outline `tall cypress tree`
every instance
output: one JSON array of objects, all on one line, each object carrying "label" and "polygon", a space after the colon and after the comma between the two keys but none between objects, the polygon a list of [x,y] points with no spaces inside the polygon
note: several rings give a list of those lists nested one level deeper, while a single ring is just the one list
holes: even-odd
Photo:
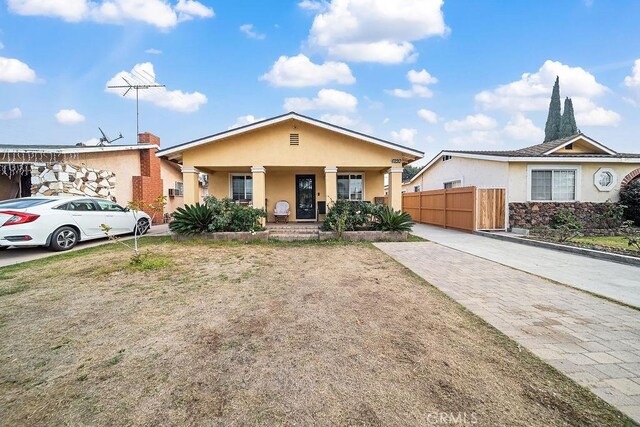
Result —
[{"label": "tall cypress tree", "polygon": [[560,134],[560,138],[562,138],[574,135],[578,133],[577,125],[575,119],[573,106],[571,98],[566,97],[564,104],[564,110],[561,119]]},{"label": "tall cypress tree", "polygon": [[544,142],[555,140],[560,138],[561,114],[561,106],[559,82],[559,77],[557,77],[553,88],[549,109],[548,116],[545,127],[545,137]]}]

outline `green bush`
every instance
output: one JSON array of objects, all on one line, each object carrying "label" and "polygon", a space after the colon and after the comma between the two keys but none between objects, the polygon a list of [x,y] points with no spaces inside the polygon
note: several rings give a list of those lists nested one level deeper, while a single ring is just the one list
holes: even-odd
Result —
[{"label": "green bush", "polygon": [[608,201],[602,204],[602,211],[599,216],[599,227],[609,229],[616,229],[622,226],[624,219],[624,214],[625,206],[618,203],[613,203]]},{"label": "green bush", "polygon": [[380,206],[365,202],[358,201],[338,200],[332,205],[327,214],[323,224],[323,230],[328,231],[334,231],[340,234],[344,231],[352,231],[372,228],[373,218],[380,208]]},{"label": "green bush", "polygon": [[556,237],[559,242],[566,242],[583,234],[581,232],[585,225],[580,221],[577,218],[572,212],[566,209],[561,209],[555,214],[551,223],[551,227],[553,230],[552,234]]},{"label": "green bush", "polygon": [[208,231],[210,225],[214,219],[214,212],[206,206],[197,203],[194,205],[185,205],[184,208],[177,208],[173,215],[173,220],[169,225],[169,229],[173,232],[183,235],[193,235],[202,233]]},{"label": "green bush", "polygon": [[395,211],[388,206],[380,206],[374,214],[375,219],[374,228],[384,231],[405,232],[410,232],[414,224],[411,217],[407,212]]},{"label": "green bush", "polygon": [[626,219],[633,221],[635,225],[640,226],[640,178],[632,181],[620,190],[620,204],[624,206],[624,212]]},{"label": "green bush", "polygon": [[265,211],[261,209],[257,209],[246,205],[241,205],[228,198],[220,199],[208,195],[205,199],[205,205],[213,212],[214,218],[208,227],[208,231],[213,232],[255,232],[263,229],[261,219],[267,216]]}]

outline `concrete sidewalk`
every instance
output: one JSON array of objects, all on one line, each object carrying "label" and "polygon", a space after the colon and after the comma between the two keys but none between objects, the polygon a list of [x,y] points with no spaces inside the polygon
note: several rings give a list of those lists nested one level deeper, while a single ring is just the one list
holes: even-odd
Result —
[{"label": "concrete sidewalk", "polygon": [[477,256],[561,283],[613,299],[640,308],[640,267],[591,258],[580,255],[488,238],[468,233],[421,224],[415,224],[413,234],[444,246]]},{"label": "concrete sidewalk", "polygon": [[[376,246],[502,332],[574,380],[636,420],[640,422],[640,311],[617,304],[509,267],[430,242],[400,243],[377,243]],[[494,240],[475,236],[483,242]]]},{"label": "concrete sidewalk", "polygon": [[[13,248],[0,252],[0,267],[12,265],[56,255],[65,252],[57,252],[51,251],[46,248],[36,247],[32,248]],[[86,242],[80,242],[70,251],[75,251],[105,244],[114,243],[105,237],[104,239],[91,240]],[[160,236],[169,234],[168,224],[157,225],[153,226],[145,236]],[[133,235],[121,236],[123,240],[133,239]]]}]

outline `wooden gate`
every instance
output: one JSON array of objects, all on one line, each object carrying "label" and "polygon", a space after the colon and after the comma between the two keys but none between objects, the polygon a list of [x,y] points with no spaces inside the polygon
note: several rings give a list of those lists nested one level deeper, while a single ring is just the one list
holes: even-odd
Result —
[{"label": "wooden gate", "polygon": [[415,222],[472,232],[478,229],[503,229],[505,225],[505,189],[478,189],[474,187],[462,187],[458,188],[407,193],[403,193],[403,210],[409,213]]}]

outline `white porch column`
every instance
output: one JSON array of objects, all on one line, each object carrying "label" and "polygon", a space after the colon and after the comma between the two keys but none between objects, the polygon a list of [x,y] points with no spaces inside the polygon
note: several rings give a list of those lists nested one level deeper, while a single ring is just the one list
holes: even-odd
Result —
[{"label": "white porch column", "polygon": [[199,176],[199,170],[193,167],[186,167],[184,166],[181,168],[183,176],[184,197],[183,195],[185,205],[193,205],[200,202]]},{"label": "white porch column", "polygon": [[388,182],[389,186],[389,206],[394,210],[402,210],[402,178],[403,168],[390,168],[388,172],[389,172],[389,178]]},{"label": "white porch column", "polygon": [[329,209],[337,200],[337,167],[331,167],[327,166],[324,170],[325,174],[325,197],[327,209]]},{"label": "white porch column", "polygon": [[265,168],[261,166],[254,166],[251,168],[252,178],[253,202],[253,208],[266,209],[266,205],[265,198],[266,200]]}]

